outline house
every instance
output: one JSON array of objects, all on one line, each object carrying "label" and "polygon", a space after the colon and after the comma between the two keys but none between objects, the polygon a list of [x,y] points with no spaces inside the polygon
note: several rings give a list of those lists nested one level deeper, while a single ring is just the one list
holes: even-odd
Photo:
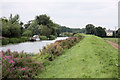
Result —
[{"label": "house", "polygon": [[110,30],[106,30],[106,35],[109,36],[113,36],[113,32],[116,30],[112,30],[108,29]]}]

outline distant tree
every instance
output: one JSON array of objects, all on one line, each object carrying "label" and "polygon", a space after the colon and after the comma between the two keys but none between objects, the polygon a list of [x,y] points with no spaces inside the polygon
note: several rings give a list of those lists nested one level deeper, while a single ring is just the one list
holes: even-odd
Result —
[{"label": "distant tree", "polygon": [[27,29],[32,31],[32,34],[35,35],[39,35],[39,29],[38,31],[39,26],[36,20],[34,20]]},{"label": "distant tree", "polygon": [[51,34],[52,30],[51,29],[44,25],[40,25],[38,29],[40,34],[40,35],[49,37]]},{"label": "distant tree", "polygon": [[92,24],[88,24],[87,26],[86,24],[86,33],[89,34],[95,34],[96,33],[95,28],[96,27]]},{"label": "distant tree", "polygon": [[45,14],[37,16],[36,17],[35,19],[39,25],[44,25],[49,26],[53,23],[50,19],[50,17]]},{"label": "distant tree", "polygon": [[80,31],[80,33],[85,33],[86,31],[85,27],[84,29],[83,27]]},{"label": "distant tree", "polygon": [[115,30],[113,33],[114,37],[116,32],[116,36],[120,37],[120,28],[115,32]]},{"label": "distant tree", "polygon": [[10,15],[9,20],[12,24],[14,23],[18,23],[19,25],[19,15],[18,14],[13,17],[11,13]]},{"label": "distant tree", "polygon": [[98,37],[102,37],[106,36],[106,33],[105,28],[100,27],[96,27],[95,29],[96,31],[95,35],[100,36]]}]

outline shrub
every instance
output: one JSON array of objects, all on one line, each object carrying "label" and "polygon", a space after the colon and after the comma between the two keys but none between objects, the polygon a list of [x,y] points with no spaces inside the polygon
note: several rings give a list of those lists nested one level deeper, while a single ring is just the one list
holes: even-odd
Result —
[{"label": "shrub", "polygon": [[27,37],[23,37],[19,38],[6,38],[2,39],[2,45],[6,45],[10,43],[15,44],[13,43],[17,43],[29,41],[29,38]]},{"label": "shrub", "polygon": [[78,33],[73,36],[75,37],[79,37],[80,39],[83,38],[83,35],[79,33]]},{"label": "shrub", "polygon": [[49,39],[45,36],[40,36],[40,40],[47,40]]},{"label": "shrub", "polygon": [[21,37],[20,40],[20,42],[25,42],[31,40],[27,37]]},{"label": "shrub", "polygon": [[[46,56],[46,57],[43,58],[45,59],[49,59],[51,61],[57,57],[57,56],[61,55],[64,51],[65,49],[69,49],[70,48],[74,45],[75,45],[75,43],[80,41],[83,37],[81,39],[81,36],[77,35],[80,37],[70,37],[64,40],[58,40],[54,43],[52,43],[49,45],[48,45],[41,50],[43,51],[40,51],[41,54]],[[48,55],[46,55],[46,54],[47,54]]]},{"label": "shrub", "polygon": [[43,67],[39,61],[39,63],[34,60],[33,60],[31,55],[27,55],[26,53],[22,52],[20,53],[16,52],[12,52],[9,50],[5,51],[7,52],[3,52],[2,50],[1,54],[2,52],[2,72],[3,70],[2,74],[2,78],[4,79],[9,78],[32,78],[36,76],[34,75],[38,73],[37,72],[41,70]]},{"label": "shrub", "polygon": [[56,37],[57,36],[51,35],[50,34],[49,40],[54,40]]},{"label": "shrub", "polygon": [[2,45],[6,45],[9,44],[9,38],[6,38],[2,39]]},{"label": "shrub", "polygon": [[13,43],[19,43],[21,41],[17,38],[9,38],[9,43],[15,44]]},{"label": "shrub", "polygon": [[65,40],[57,40],[55,43],[59,44],[63,49],[68,49],[72,47],[76,42],[79,42],[79,38],[77,37],[70,37]]},{"label": "shrub", "polygon": [[[61,55],[63,53],[63,49],[59,44],[51,43],[52,44],[45,46],[47,47],[44,47],[41,53],[44,54],[51,54],[47,56],[45,57],[51,61],[54,59],[56,58],[54,57]],[[48,58],[48,56],[49,56],[49,57]]]}]

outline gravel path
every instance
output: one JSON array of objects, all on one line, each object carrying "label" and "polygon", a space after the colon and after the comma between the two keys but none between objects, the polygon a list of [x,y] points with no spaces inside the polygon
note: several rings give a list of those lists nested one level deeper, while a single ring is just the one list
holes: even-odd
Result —
[{"label": "gravel path", "polygon": [[108,40],[106,40],[108,43],[112,45],[112,46],[120,51],[120,45],[119,45]]}]

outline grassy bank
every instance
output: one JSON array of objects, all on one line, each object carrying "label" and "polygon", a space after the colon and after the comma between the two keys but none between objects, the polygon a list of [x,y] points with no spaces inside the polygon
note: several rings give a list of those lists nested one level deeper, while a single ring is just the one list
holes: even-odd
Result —
[{"label": "grassy bank", "polygon": [[[47,62],[51,64],[47,66],[46,66],[42,72],[37,76],[40,78],[117,78],[118,76],[118,69],[116,65],[117,63],[118,65],[118,59],[117,54],[118,56],[118,51],[115,49],[103,39],[95,36],[86,36],[85,38],[70,49],[65,51],[62,55],[56,58],[56,60],[50,62],[50,61]],[[39,62],[39,59],[38,60]]]},{"label": "grassy bank", "polygon": [[[39,52],[41,53],[39,53],[35,55],[29,54],[22,52],[19,53],[15,51],[13,52],[12,52],[9,50],[5,51],[1,51],[1,53],[0,54],[3,55],[2,58],[2,76],[4,79],[11,78],[33,78],[37,77],[38,73],[43,71],[45,64],[48,64],[51,60],[51,62],[61,55],[63,54],[64,50],[69,49],[85,37],[81,36],[83,35],[77,34],[75,35],[73,36],[75,37],[70,37],[64,40],[58,40],[54,43],[52,43],[49,45],[48,45],[42,49],[43,50]],[[36,58],[41,59],[40,61],[35,59]],[[37,57],[35,56],[37,55]],[[0,58],[1,60],[1,56]]]},{"label": "grassy bank", "polygon": [[115,43],[120,45],[120,41],[119,40],[120,38],[105,38],[103,39],[108,40]]}]

